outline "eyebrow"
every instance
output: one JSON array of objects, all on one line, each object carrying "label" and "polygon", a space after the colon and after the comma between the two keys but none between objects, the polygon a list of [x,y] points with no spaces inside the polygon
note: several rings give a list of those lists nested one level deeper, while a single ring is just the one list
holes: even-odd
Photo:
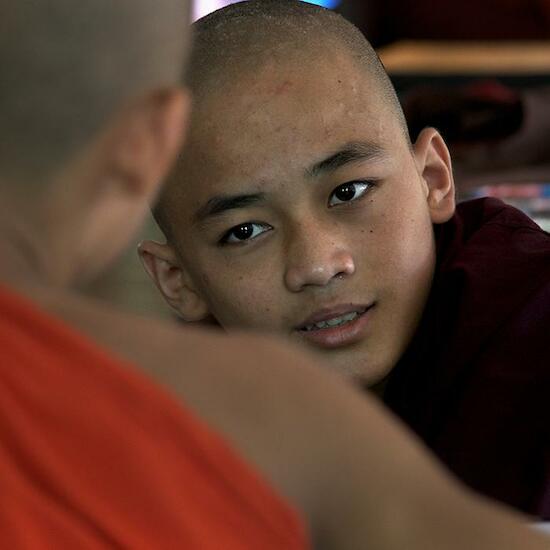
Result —
[{"label": "eyebrow", "polygon": [[[369,142],[360,141],[347,143],[339,150],[328,157],[316,163],[305,171],[309,176],[315,177],[325,173],[333,172],[342,167],[349,164],[383,158],[387,156],[387,151],[378,145]],[[253,193],[255,194],[221,195],[212,197],[195,212],[194,219],[195,224],[203,222],[207,219],[224,213],[230,210],[243,208],[265,202],[265,193]]]},{"label": "eyebrow", "polygon": [[382,159],[387,156],[387,151],[380,146],[369,142],[358,141],[360,142],[352,142],[348,143],[339,150],[328,157],[316,163],[307,170],[307,174],[312,177],[316,177],[326,173],[333,172],[340,168],[349,164],[360,162]]},{"label": "eyebrow", "polygon": [[265,200],[265,193],[256,193],[254,194],[228,195],[221,195],[210,198],[203,206],[199,208],[195,214],[195,223],[203,222],[205,219],[222,214],[230,210],[242,208],[264,202]]}]

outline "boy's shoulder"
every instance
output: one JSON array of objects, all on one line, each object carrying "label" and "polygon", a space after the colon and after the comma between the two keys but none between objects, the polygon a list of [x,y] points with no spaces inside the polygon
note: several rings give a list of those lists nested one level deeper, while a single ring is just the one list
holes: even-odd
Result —
[{"label": "boy's shoulder", "polygon": [[[495,198],[484,198],[460,203],[451,221],[435,228],[437,257],[436,272],[436,282],[446,285],[446,281],[452,279],[454,284],[459,280],[466,285],[470,293],[479,287],[486,296],[494,295],[500,302],[504,298],[508,301],[519,300],[520,302],[550,280],[550,235],[539,227],[534,221],[521,211]],[[518,285],[521,288],[514,291],[514,296],[501,293]]]},{"label": "boy's shoulder", "polygon": [[[460,331],[461,327],[468,327],[470,341],[489,335],[506,320],[532,306],[539,307],[545,288],[550,287],[550,234],[542,230],[537,224],[521,211],[497,199],[486,198],[460,203],[452,220],[440,228],[437,238],[437,268],[431,295],[439,302],[445,302],[447,311],[453,314],[455,330]],[[550,301],[542,308],[550,313]]]},{"label": "boy's shoulder", "polygon": [[543,489],[541,479],[548,475],[542,459],[547,450],[540,442],[547,441],[547,399],[550,383],[547,354],[550,319],[550,236],[520,211],[495,199],[481,199],[459,205],[453,220],[436,229],[438,261],[430,296],[419,328],[409,348],[392,373],[385,396],[386,403],[411,426],[460,478],[476,490],[536,515],[541,513],[538,503]]},{"label": "boy's shoulder", "polygon": [[486,197],[462,202],[458,204],[455,214],[450,221],[436,228],[438,265],[443,266],[457,257],[472,250],[478,252],[481,248],[490,255],[497,252],[502,246],[509,249],[509,245],[522,244],[515,249],[517,254],[529,253],[533,249],[539,252],[550,251],[550,235],[539,227],[530,217],[516,208],[498,199]]}]

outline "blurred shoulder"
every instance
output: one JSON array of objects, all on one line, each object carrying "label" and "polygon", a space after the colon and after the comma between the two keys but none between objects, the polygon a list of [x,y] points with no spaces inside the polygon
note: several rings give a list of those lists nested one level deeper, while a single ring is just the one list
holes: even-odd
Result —
[{"label": "blurred shoulder", "polygon": [[251,464],[282,494],[299,509],[306,510],[312,489],[304,472],[313,448],[324,446],[323,425],[318,423],[319,410],[325,410],[333,378],[327,383],[310,357],[294,347],[264,336],[240,334],[228,336],[221,332],[131,315],[100,303],[77,296],[54,297],[50,296],[42,302],[43,308],[89,338],[116,358],[129,362],[215,430],[233,446],[244,460]]}]

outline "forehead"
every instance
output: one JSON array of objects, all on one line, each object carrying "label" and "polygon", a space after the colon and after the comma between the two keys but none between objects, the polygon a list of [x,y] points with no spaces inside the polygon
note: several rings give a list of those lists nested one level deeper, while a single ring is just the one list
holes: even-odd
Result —
[{"label": "forehead", "polygon": [[368,70],[358,65],[350,56],[335,52],[327,55],[267,62],[256,70],[243,71],[238,78],[197,100],[196,107],[184,157],[184,171],[212,192],[226,192],[230,181],[237,185],[293,176],[348,142],[366,141],[387,149],[396,148],[400,140],[404,142],[397,118],[383,99],[379,85]]}]

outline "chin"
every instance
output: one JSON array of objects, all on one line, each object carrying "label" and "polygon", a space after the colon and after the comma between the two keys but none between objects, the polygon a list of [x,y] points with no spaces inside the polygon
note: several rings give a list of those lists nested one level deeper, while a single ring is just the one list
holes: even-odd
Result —
[{"label": "chin", "polygon": [[339,374],[360,386],[366,388],[374,387],[385,381],[394,366],[385,361],[375,360],[367,357],[365,353],[352,353],[333,350],[329,352],[317,349],[317,355],[321,357],[330,370]]},{"label": "chin", "polygon": [[389,373],[391,372],[391,368],[382,368],[378,369],[367,370],[366,372],[359,372],[352,375],[352,380],[363,388],[372,390],[378,393],[378,387],[385,386]]}]

